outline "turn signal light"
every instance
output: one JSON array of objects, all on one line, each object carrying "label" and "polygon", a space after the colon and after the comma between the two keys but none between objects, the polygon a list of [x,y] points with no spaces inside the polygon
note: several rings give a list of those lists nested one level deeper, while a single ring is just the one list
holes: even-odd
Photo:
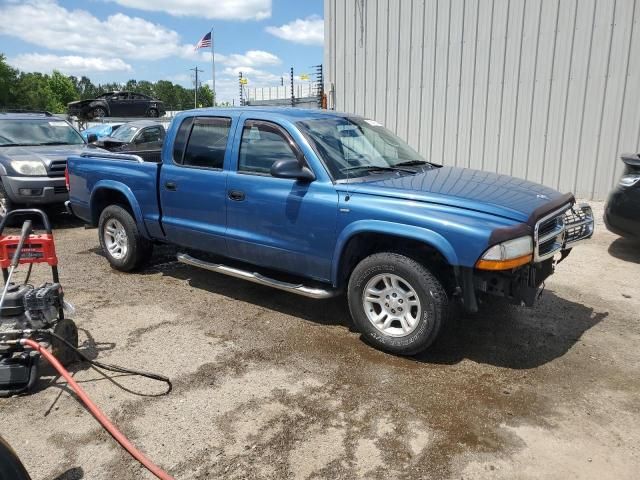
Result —
[{"label": "turn signal light", "polygon": [[486,270],[507,270],[532,262],[533,242],[531,236],[524,236],[494,245],[488,249],[476,263],[476,268]]}]

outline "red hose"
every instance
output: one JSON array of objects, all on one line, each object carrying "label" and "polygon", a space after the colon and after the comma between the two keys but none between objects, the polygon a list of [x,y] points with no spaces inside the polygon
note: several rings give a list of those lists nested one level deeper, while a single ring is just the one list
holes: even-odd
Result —
[{"label": "red hose", "polygon": [[30,339],[20,339],[21,345],[27,345],[41,353],[44,357],[60,374],[68,383],[88,409],[99,422],[126,451],[146,468],[154,475],[161,480],[174,480],[174,478],[152,462],[129,441],[122,432],[120,432],[99,408],[89,397],[86,393],[76,382],[69,373],[55,357],[54,355],[44,348],[38,343]]}]

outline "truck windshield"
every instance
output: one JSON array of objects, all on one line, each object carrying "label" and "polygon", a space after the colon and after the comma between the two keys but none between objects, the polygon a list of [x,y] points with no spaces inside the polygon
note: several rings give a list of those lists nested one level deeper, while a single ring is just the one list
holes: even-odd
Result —
[{"label": "truck windshield", "polygon": [[58,120],[54,118],[45,119],[23,119],[18,120],[14,119],[0,120],[0,146],[30,146],[53,145],[77,145],[84,144],[84,140],[78,132],[66,122],[62,120]]},{"label": "truck windshield", "polygon": [[370,175],[378,175],[382,173],[403,173],[410,174],[426,168],[434,167],[402,140],[375,121],[354,117],[336,117],[313,120],[298,121],[297,125],[315,147],[334,179],[339,180]]}]

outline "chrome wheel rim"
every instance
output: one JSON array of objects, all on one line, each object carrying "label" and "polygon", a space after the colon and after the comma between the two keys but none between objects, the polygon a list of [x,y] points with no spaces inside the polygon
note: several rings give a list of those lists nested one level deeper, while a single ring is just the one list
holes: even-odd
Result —
[{"label": "chrome wheel rim", "polygon": [[418,325],[422,312],[420,300],[415,290],[408,281],[397,275],[389,273],[375,275],[368,281],[363,292],[363,308],[368,319],[375,328],[386,335],[394,337],[403,337],[412,333]]},{"label": "chrome wheel rim", "polygon": [[116,219],[112,218],[106,222],[103,235],[105,246],[110,255],[115,259],[121,259],[125,257],[128,251],[128,238],[123,225]]}]

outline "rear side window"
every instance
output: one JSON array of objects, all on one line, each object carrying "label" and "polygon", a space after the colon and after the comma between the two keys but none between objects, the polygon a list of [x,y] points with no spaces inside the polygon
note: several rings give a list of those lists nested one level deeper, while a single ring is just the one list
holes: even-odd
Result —
[{"label": "rear side window", "polygon": [[223,169],[224,159],[231,122],[230,118],[212,117],[198,117],[194,121],[184,154],[182,164],[188,166],[218,169]]},{"label": "rear side window", "polygon": [[194,118],[192,117],[188,117],[183,121],[179,127],[174,141],[173,152],[173,159],[175,163],[181,164],[182,162],[185,147],[190,133]]},{"label": "rear side window", "polygon": [[255,121],[249,120],[245,123],[242,135],[239,158],[238,171],[242,172],[264,174],[270,174],[270,170],[273,163],[278,160],[289,159],[297,160],[297,154],[293,147],[289,138],[282,128],[274,124],[262,121]]}]

